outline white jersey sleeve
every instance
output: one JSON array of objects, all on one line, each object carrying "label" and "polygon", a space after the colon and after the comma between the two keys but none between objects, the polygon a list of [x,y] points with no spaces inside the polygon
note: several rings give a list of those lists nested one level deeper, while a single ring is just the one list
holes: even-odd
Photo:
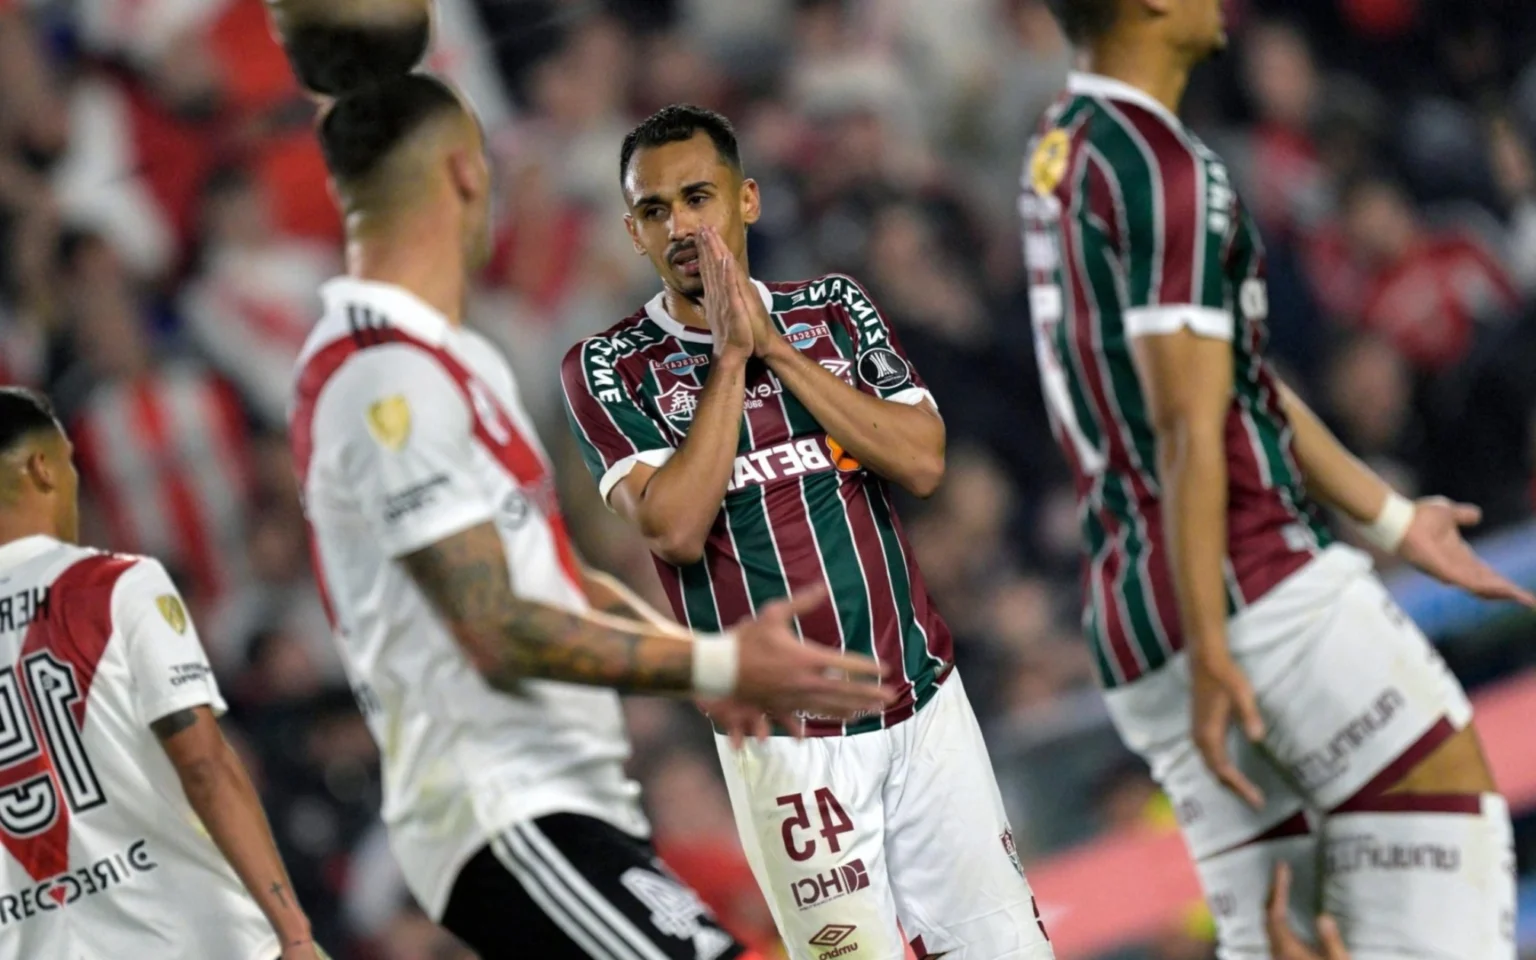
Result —
[{"label": "white jersey sleeve", "polygon": [[178,591],[162,565],[156,560],[144,558],[122,577],[114,591],[112,616],[124,643],[133,681],[133,699],[144,727],[174,712],[198,706],[210,706],[217,716],[227,709],[195,627]]},{"label": "white jersey sleeve", "polygon": [[335,445],[337,473],[388,556],[400,557],[495,517],[495,504],[475,470],[474,419],[460,388],[436,360],[410,346],[379,347],[355,358],[322,395],[316,413],[316,434],[322,443]]}]

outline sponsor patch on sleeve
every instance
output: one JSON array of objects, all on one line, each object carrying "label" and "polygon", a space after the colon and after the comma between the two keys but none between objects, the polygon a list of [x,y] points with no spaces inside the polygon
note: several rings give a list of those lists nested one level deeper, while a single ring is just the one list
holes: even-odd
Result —
[{"label": "sponsor patch on sleeve", "polygon": [[167,623],[179,634],[185,634],[188,623],[186,611],[180,599],[171,593],[156,597],[155,603],[157,608]]},{"label": "sponsor patch on sleeve", "polygon": [[864,352],[858,359],[858,369],[860,378],[866,383],[879,390],[887,390],[899,387],[911,382],[912,376],[909,364],[893,350],[885,347],[875,347]]},{"label": "sponsor patch on sleeve", "polygon": [[376,441],[388,450],[397,451],[403,448],[410,435],[411,427],[411,410],[404,395],[396,394],[380,400],[370,405],[366,418],[369,431]]}]

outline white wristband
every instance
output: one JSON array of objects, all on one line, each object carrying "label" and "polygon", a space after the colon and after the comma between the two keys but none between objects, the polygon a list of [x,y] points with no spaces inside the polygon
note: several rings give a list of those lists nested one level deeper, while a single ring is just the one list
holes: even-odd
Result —
[{"label": "white wristband", "polygon": [[733,631],[722,634],[697,636],[693,648],[692,673],[693,688],[695,693],[711,697],[723,697],[731,695],[736,689],[739,661],[739,639]]},{"label": "white wristband", "polygon": [[1392,490],[1376,518],[1372,523],[1360,525],[1360,533],[1369,543],[1386,553],[1395,553],[1401,544],[1415,516],[1416,508],[1414,502]]}]

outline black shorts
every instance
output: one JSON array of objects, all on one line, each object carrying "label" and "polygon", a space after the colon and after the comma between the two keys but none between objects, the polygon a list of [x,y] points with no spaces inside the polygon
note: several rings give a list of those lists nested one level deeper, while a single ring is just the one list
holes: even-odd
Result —
[{"label": "black shorts", "polygon": [[595,818],[562,813],[519,824],[494,838],[470,860],[457,876],[442,924],[479,954],[480,960],[587,960],[735,960],[744,950],[720,928],[701,900],[658,859],[650,844]]}]

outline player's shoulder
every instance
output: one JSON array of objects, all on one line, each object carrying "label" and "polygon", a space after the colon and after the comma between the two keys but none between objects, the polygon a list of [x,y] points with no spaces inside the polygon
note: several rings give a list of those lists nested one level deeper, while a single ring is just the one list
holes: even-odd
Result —
[{"label": "player's shoulder", "polygon": [[175,593],[175,587],[167,569],[158,559],[149,556],[60,543],[50,564],[55,572],[51,578],[52,588],[72,595],[77,592],[90,593],[104,589],[111,590],[114,596],[123,593],[125,587],[131,592],[145,592],[152,588],[159,593]]},{"label": "player's shoulder", "polygon": [[579,339],[567,350],[562,363],[562,370],[568,375],[584,374],[594,368],[611,369],[627,359],[664,345],[667,335],[650,321],[647,307],[642,306],[630,315],[605,329]]},{"label": "player's shoulder", "polygon": [[764,283],[772,298],[772,312],[783,313],[804,309],[844,309],[857,320],[877,312],[872,298],[865,287],[847,273],[835,272],[808,279],[785,282]]}]

